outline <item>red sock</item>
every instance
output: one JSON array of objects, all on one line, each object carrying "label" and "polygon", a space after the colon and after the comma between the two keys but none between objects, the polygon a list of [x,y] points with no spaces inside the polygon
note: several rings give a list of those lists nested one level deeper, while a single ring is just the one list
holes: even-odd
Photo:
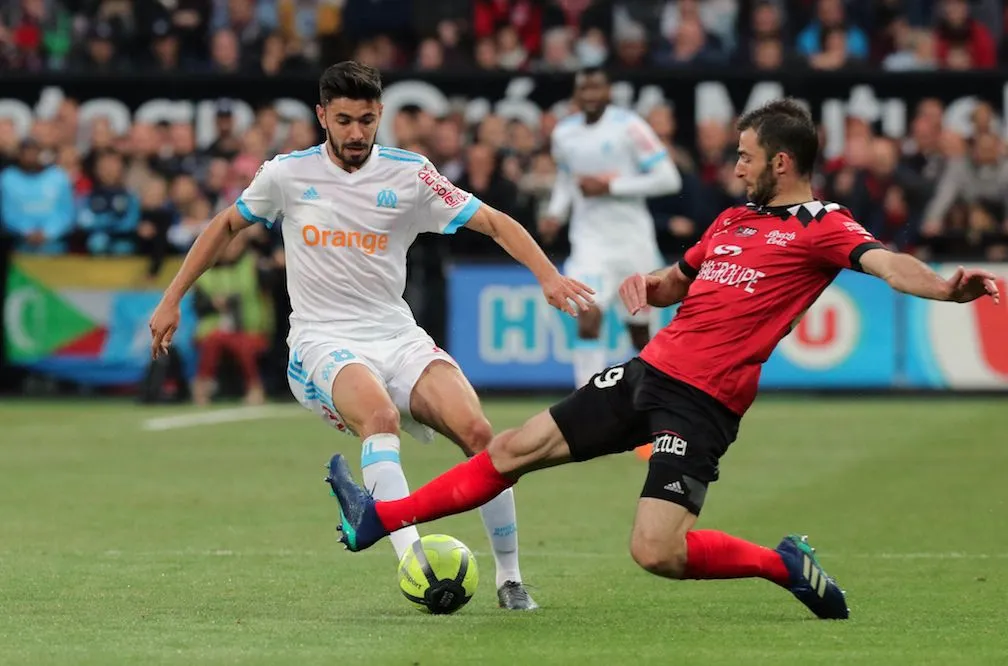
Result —
[{"label": "red sock", "polygon": [[757,577],[766,579],[786,587],[789,582],[789,574],[779,554],[773,550],[712,529],[687,532],[687,560],[685,578],[696,579],[727,579]]},{"label": "red sock", "polygon": [[392,501],[380,501],[376,503],[376,509],[383,526],[391,532],[408,525],[427,522],[449,515],[461,513],[480,507],[514,484],[514,482],[500,474],[493,466],[488,454],[484,451],[465,462],[455,466],[404,498]]}]

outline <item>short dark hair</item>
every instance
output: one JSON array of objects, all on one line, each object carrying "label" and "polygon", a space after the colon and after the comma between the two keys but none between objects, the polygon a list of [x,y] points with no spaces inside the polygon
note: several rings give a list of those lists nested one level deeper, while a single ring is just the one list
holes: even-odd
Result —
[{"label": "short dark hair", "polygon": [[600,75],[608,82],[609,78],[607,71],[602,66],[596,65],[582,67],[575,73],[575,81],[578,81],[589,76]]},{"label": "short dark hair", "polygon": [[368,65],[355,61],[343,61],[330,66],[322,74],[319,81],[319,95],[321,104],[326,105],[334,99],[343,98],[355,100],[377,100],[381,98],[382,92],[381,74],[377,69]]},{"label": "short dark hair", "polygon": [[818,156],[819,144],[818,132],[810,114],[800,103],[793,99],[787,98],[772,101],[758,108],[745,113],[739,120],[737,126],[739,133],[751,128],[756,134],[759,145],[765,150],[769,158],[780,152],[788,153],[792,158],[800,175],[807,176],[811,174]]}]

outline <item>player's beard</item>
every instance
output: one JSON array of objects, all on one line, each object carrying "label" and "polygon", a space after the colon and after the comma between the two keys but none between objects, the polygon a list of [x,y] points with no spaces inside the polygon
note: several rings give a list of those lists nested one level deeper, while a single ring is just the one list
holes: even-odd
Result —
[{"label": "player's beard", "polygon": [[774,174],[770,163],[768,163],[752,188],[751,194],[748,195],[750,201],[758,206],[767,206],[772,199],[776,196],[778,187],[777,179]]},{"label": "player's beard", "polygon": [[[370,154],[371,145],[364,142],[345,143],[341,145],[336,142],[329,132],[328,139],[329,145],[334,156],[342,162],[345,166],[356,168],[362,166]],[[351,149],[362,149],[360,153],[356,154],[349,154],[344,151],[348,148]]]}]

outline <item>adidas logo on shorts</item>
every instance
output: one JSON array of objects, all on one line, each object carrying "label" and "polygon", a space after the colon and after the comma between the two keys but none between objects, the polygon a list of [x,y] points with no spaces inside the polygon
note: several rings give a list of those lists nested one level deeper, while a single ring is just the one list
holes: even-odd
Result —
[{"label": "adidas logo on shorts", "polygon": [[682,485],[679,481],[675,481],[675,482],[667,484],[664,487],[665,490],[676,493],[681,494],[685,494]]}]

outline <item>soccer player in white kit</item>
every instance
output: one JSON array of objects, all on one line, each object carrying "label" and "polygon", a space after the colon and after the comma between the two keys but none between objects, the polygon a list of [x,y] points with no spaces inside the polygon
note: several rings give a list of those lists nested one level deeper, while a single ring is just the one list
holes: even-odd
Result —
[{"label": "soccer player in white kit", "polygon": [[[520,224],[448,182],[423,155],[373,143],[382,112],[380,75],[376,69],[351,61],[330,66],[321,76],[317,117],[327,136],[320,146],[275,157],[264,164],[235,204],[216,216],[195,243],[150,320],[155,358],[167,348],[180,320],[179,301],[235,234],[251,224],[280,225],[286,254],[287,283],[292,305],[288,378],[294,397],[337,429],[362,438],[362,480],[377,499],[397,499],[410,493],[399,460],[400,426],[421,440],[431,440],[436,429],[472,456],[485,448],[493,434],[475,393],[455,362],[416,322],[403,297],[407,251],[419,232],[454,234],[462,225],[490,236],[535,274],[549,303],[574,315],[590,306],[590,288],[560,274]],[[510,610],[531,610],[537,607],[523,585],[518,564],[514,496],[509,490],[480,508],[495,556],[499,605]],[[420,537],[414,527],[408,527],[392,535],[398,558]]]},{"label": "soccer player in white kit", "polygon": [[574,101],[581,112],[562,119],[551,133],[552,154],[559,172],[545,215],[538,228],[545,241],[552,241],[569,212],[571,253],[563,272],[595,289],[595,305],[578,317],[578,339],[573,355],[576,387],[582,387],[593,375],[606,367],[606,353],[599,340],[604,311],[613,303],[617,304],[630,333],[633,344],[639,352],[649,341],[648,310],[630,316],[616,298],[623,279],[636,273],[648,273],[665,265],[657,246],[655,226],[646,204],[646,198],[675,193],[681,189],[682,179],[664,146],[646,122],[630,110],[610,106],[609,79],[602,69],[590,68],[576,73]]}]

